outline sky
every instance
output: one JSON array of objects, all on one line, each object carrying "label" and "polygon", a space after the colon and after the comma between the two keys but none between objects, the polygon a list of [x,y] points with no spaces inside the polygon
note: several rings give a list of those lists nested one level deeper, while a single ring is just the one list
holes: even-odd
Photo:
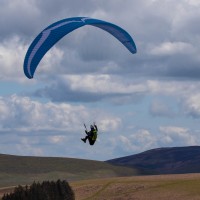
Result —
[{"label": "sky", "polygon": [[[0,7],[0,144],[0,153],[7,154],[35,156],[69,157],[102,161],[139,153],[153,148],[196,145],[200,144],[200,43],[200,0],[81,0],[0,0]],[[78,29],[66,36],[50,49],[40,62],[33,79],[26,78],[23,71],[23,63],[28,47],[36,36],[46,27],[59,20],[76,16],[96,18],[116,24],[126,30],[133,38],[137,47],[137,54],[132,54],[117,40],[109,34],[95,27],[87,26]],[[99,131],[98,138],[94,146],[84,143],[79,139],[85,136],[84,122],[88,127],[94,122],[98,125]]]}]

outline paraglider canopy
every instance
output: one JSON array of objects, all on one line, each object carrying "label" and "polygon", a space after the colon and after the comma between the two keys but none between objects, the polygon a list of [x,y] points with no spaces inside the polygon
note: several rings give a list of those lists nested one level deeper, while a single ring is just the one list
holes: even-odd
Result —
[{"label": "paraglider canopy", "polygon": [[132,38],[125,30],[118,26],[114,24],[104,21],[96,19],[94,19],[86,17],[72,17],[74,18],[69,18],[61,20],[50,25],[46,28],[34,39],[27,52],[25,57],[24,64],[24,72],[27,77],[31,79],[34,75],[36,69],[40,61],[49,49],[63,37],[74,30],[81,27],[85,25],[89,25],[94,26],[100,28],[109,33],[119,40],[131,53],[135,53],[137,52],[135,43],[134,42]]}]

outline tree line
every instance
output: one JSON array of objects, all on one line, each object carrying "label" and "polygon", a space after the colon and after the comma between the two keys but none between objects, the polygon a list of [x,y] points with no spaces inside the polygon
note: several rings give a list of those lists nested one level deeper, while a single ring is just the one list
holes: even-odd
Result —
[{"label": "tree line", "polygon": [[67,181],[56,180],[58,181],[54,182],[56,181],[45,181],[41,183],[37,182],[39,183],[34,182],[32,185],[23,187],[20,184],[19,186],[15,188],[13,192],[9,194],[4,194],[4,197],[3,195],[2,200],[75,200],[75,196],[73,191]]}]

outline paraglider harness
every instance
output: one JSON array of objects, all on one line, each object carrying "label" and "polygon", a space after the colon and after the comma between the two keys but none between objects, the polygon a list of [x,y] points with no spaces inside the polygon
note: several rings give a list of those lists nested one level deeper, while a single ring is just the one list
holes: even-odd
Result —
[{"label": "paraglider harness", "polygon": [[87,138],[89,141],[90,145],[93,145],[95,142],[97,138],[97,134],[98,130],[97,126],[94,124],[95,125],[91,127],[94,127],[90,129],[92,130],[88,131],[87,130],[85,123],[84,125],[86,129],[85,132],[87,135],[83,141],[86,142]]}]

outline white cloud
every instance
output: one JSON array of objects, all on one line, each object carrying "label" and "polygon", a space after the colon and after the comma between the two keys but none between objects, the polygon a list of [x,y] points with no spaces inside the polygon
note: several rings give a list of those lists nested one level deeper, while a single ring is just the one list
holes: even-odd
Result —
[{"label": "white cloud", "polygon": [[189,44],[182,42],[165,42],[161,44],[154,47],[151,47],[150,53],[153,55],[161,56],[164,55],[168,55],[168,56],[176,54],[188,54],[188,52],[190,53],[194,52],[194,49],[192,45],[190,44]]},{"label": "white cloud", "polygon": [[[186,34],[178,34],[179,32],[183,33],[187,30],[191,30],[191,25],[194,29],[197,27],[193,19],[198,15],[196,11],[199,5],[194,1],[149,1],[134,1],[128,0],[125,2],[117,1],[114,6],[112,1],[93,2],[89,1],[85,1],[81,6],[77,6],[78,2],[60,0],[60,4],[53,1],[49,1],[47,6],[46,1],[40,2],[36,0],[30,2],[26,0],[13,2],[4,0],[1,7],[4,11],[0,18],[6,18],[2,22],[9,18],[7,27],[11,27],[15,26],[12,31],[8,30],[4,27],[7,36],[9,32],[21,39],[10,48],[9,40],[13,37],[10,36],[2,41],[6,40],[8,46],[2,45],[2,54],[4,58],[0,67],[4,69],[2,75],[6,80],[14,75],[7,69],[11,70],[13,66],[19,65],[21,76],[22,77],[23,72],[22,68],[25,51],[35,36],[46,26],[52,22],[69,16],[64,15],[67,9],[72,17],[76,13],[87,14],[92,17],[101,18],[112,22],[118,24],[126,29],[133,36],[138,48],[138,54],[132,55],[119,44],[119,46],[112,46],[119,43],[113,37],[103,38],[104,33],[99,30],[97,31],[102,38],[97,38],[95,33],[93,37],[87,37],[87,27],[74,32],[60,42],[44,56],[37,71],[37,77],[42,74],[48,78],[54,74],[65,74],[72,72],[77,74],[90,72],[111,73],[118,73],[120,76],[129,73],[135,74],[138,70],[144,75],[154,73],[159,76],[165,71],[167,77],[171,71],[180,71],[178,63],[183,59],[189,60],[190,70],[193,77],[199,69],[194,66],[199,64],[198,56],[200,51],[198,43],[198,34],[188,33],[189,37],[179,39],[179,37]],[[166,55],[171,57],[170,62],[162,61],[159,55]],[[188,67],[182,66],[182,73],[176,73],[176,77],[183,73],[189,75],[184,71]],[[66,5],[70,4],[77,11],[73,13],[71,9]],[[24,12],[15,12],[20,5]],[[168,70],[160,69],[164,62]],[[16,55],[14,60],[7,55]],[[119,10],[121,10],[120,17],[116,18],[116,12],[119,17]],[[21,46],[24,50],[22,51],[16,48]],[[196,6],[189,6],[189,13],[187,6],[193,4]],[[177,54],[184,57],[180,57],[176,58]],[[51,17],[46,14],[51,12]],[[27,42],[21,41],[22,37]],[[89,41],[86,46],[84,41]],[[12,15],[15,19],[8,17]],[[108,45],[103,43],[104,39]],[[57,9],[62,9],[58,13]],[[23,29],[23,33],[18,30]],[[193,59],[185,59],[188,57]]]},{"label": "white cloud", "polygon": [[30,99],[30,98],[13,95],[13,96],[5,98],[1,97],[0,100],[0,110],[1,114],[0,118],[1,124],[1,131],[9,131],[16,130],[24,132],[35,131],[48,131],[50,130],[55,132],[58,131],[76,132],[81,130],[83,125],[83,121],[90,123],[96,119],[98,124],[101,126],[104,131],[113,130],[117,128],[120,123],[120,118],[114,117],[107,113],[102,111],[98,111],[95,109],[90,110],[83,106],[79,105],[74,106],[66,103],[56,104],[49,102],[45,103],[41,103]]},{"label": "white cloud", "polygon": [[155,100],[151,103],[150,108],[150,114],[154,116],[163,117],[173,117],[175,114],[171,107],[166,103],[156,100]]},{"label": "white cloud", "polygon": [[62,135],[61,136],[57,135],[55,136],[49,136],[48,139],[50,143],[58,144],[63,142],[67,142],[65,141],[66,139],[66,137]]},{"label": "white cloud", "polygon": [[187,96],[185,97],[185,101],[183,102],[183,106],[185,109],[185,113],[190,115],[194,117],[200,117],[200,93],[195,93],[197,94],[193,94],[189,96]]},{"label": "white cloud", "polygon": [[35,76],[39,77],[40,75],[43,76],[51,77],[51,75],[54,75],[59,69],[61,64],[62,58],[63,60],[64,52],[62,50],[55,46],[53,48],[48,51],[42,59],[37,68]]},{"label": "white cloud", "polygon": [[42,20],[40,10],[37,6],[37,0],[14,0],[16,1],[8,0],[1,0],[0,13],[0,17],[1,35],[0,37],[10,38],[14,35],[22,35],[24,36],[29,33],[33,35],[40,18],[40,23]]},{"label": "white cloud", "polygon": [[109,131],[107,130],[111,131],[116,130],[120,127],[121,123],[121,119],[117,117],[113,118],[110,118],[110,120],[107,116],[107,119],[102,119],[99,125],[99,127],[100,127],[102,131]]},{"label": "white cloud", "polygon": [[181,146],[192,145],[197,145],[199,140],[199,138],[193,133],[188,129],[183,127],[169,126],[162,126],[161,125],[160,130],[163,135],[162,140],[167,144],[171,146],[171,145],[178,146],[183,145]]},{"label": "white cloud", "polygon": [[130,155],[134,153],[139,153],[146,150],[157,147],[157,143],[159,139],[152,133],[149,130],[145,129],[139,129],[134,131],[136,132],[134,133],[129,134],[131,133],[126,132],[126,134],[122,135],[120,134],[116,137],[112,139],[112,145],[111,147],[113,152],[117,153],[121,152],[121,154],[128,154]]},{"label": "white cloud", "polygon": [[132,141],[137,147],[137,151],[139,152],[150,149],[151,148],[155,148],[157,145],[157,140],[156,135],[153,135],[156,133],[152,133],[150,130],[144,129],[139,129],[136,133],[132,134],[130,138]]},{"label": "white cloud", "polygon": [[[36,83],[35,79],[31,80],[31,81],[26,78],[24,74],[23,68],[23,64],[26,52],[28,50],[28,46],[24,44],[23,40],[18,36],[14,36],[12,37],[2,41],[0,44],[0,69],[1,71],[0,80],[5,81],[15,81],[23,83],[30,84]],[[37,76],[42,75],[48,74],[48,76],[55,73],[56,69],[56,67],[59,68],[61,60],[62,60],[63,54],[62,50],[56,47],[54,47],[45,55],[40,64],[40,66],[37,70]]]},{"label": "white cloud", "polygon": [[137,101],[141,96],[146,94],[148,88],[146,87],[145,83],[129,79],[123,80],[120,76],[100,74],[98,75],[89,74],[91,75],[67,75],[59,76],[55,77],[52,84],[43,88],[39,89],[32,94],[37,97],[42,97],[49,98],[53,101],[58,102],[74,101],[75,102],[90,102],[105,101],[109,101],[115,104],[124,104],[124,103]]},{"label": "white cloud", "polygon": [[1,71],[0,80],[19,80],[23,78],[23,61],[26,48],[23,43],[18,36],[15,36],[10,39],[7,39],[0,43],[0,69]]},{"label": "white cloud", "polygon": [[[42,0],[1,0],[0,7],[0,22],[1,28],[0,41],[0,80],[3,81],[0,100],[0,119],[1,149],[13,149],[21,153],[25,150],[30,153],[41,155],[51,155],[61,152],[68,152],[72,155],[93,157],[118,156],[126,153],[131,154],[155,147],[168,145],[172,146],[192,144],[199,140],[195,130],[199,130],[197,120],[187,116],[200,117],[199,92],[200,85],[198,80],[200,72],[200,41],[199,32],[200,4],[198,0],[139,0],[116,0],[114,4],[112,0],[93,1],[87,0],[83,2],[72,0]],[[44,57],[40,63],[33,80],[26,79],[23,72],[23,61],[28,47],[34,38],[42,29],[55,21],[74,16],[87,16],[97,18],[115,23],[129,32],[133,37],[138,49],[138,53],[134,55],[130,54],[115,38],[93,27],[85,27],[70,34],[55,45]],[[90,146],[81,146],[80,141],[74,139],[74,135],[84,134],[83,121],[89,125],[95,119],[101,132],[108,134],[114,137],[99,137],[100,142],[94,147],[92,153]],[[36,94],[40,99],[36,101],[26,97],[20,97],[20,94],[7,97],[2,96],[9,86],[3,87],[9,81],[21,82],[11,89],[12,92],[19,84],[22,88],[16,91],[22,91],[23,95],[29,93]],[[152,119],[147,111],[149,104],[151,113],[158,117]],[[48,99],[60,103],[44,102]],[[71,143],[77,147],[71,151]],[[182,128],[181,124],[187,125],[188,129]],[[85,104],[77,106],[77,101]],[[128,118],[127,112],[131,113]],[[30,86],[34,84],[30,91]]]},{"label": "white cloud", "polygon": [[138,83],[127,83],[120,78],[115,76],[107,75],[81,75],[83,76],[78,75],[74,75],[72,76],[68,76],[66,77],[68,82],[70,82],[70,86],[72,90],[79,90],[92,92],[99,93],[109,93],[107,94],[116,93],[120,93],[122,94],[127,93],[140,92],[144,92],[146,88],[144,86],[142,83],[136,84]]},{"label": "white cloud", "polygon": [[[161,96],[166,99],[167,98],[173,99],[174,104],[172,109],[171,105],[171,101],[169,105],[161,103],[163,102],[157,101],[153,102],[150,106],[150,110],[151,114],[156,115],[165,116],[163,115],[170,116],[175,116],[176,115],[178,110],[182,116],[187,115],[197,118],[199,118],[200,116],[200,94],[199,92],[200,84],[199,82],[194,80],[195,81],[160,81],[151,80],[147,81],[147,86],[150,94],[154,96]],[[175,103],[174,101],[175,99],[176,101]],[[167,100],[164,101],[167,102]],[[177,103],[178,107],[176,105]]]},{"label": "white cloud", "polygon": [[31,99],[27,97],[22,97],[15,95],[12,96],[0,98],[0,128],[1,142],[0,149],[1,153],[5,153],[21,155],[35,155],[42,156],[40,155],[78,157],[96,158],[97,153],[103,159],[104,155],[101,151],[97,152],[95,150],[91,152],[91,147],[87,144],[81,143],[83,142],[79,139],[85,135],[83,123],[86,123],[87,127],[95,121],[99,130],[99,137],[96,147],[98,149],[102,149],[103,144],[99,143],[99,140],[108,138],[107,134],[110,135],[118,129],[121,125],[121,121],[120,117],[114,115],[104,110],[96,108],[90,108],[80,105],[72,105],[65,103],[55,104],[51,102],[43,103]]},{"label": "white cloud", "polygon": [[188,81],[184,80],[182,81],[176,80],[178,81],[172,80],[147,80],[147,83],[148,91],[153,94],[160,94],[168,96],[174,96],[185,97],[195,93],[198,91],[200,84],[200,83],[194,80],[195,81]]},{"label": "white cloud", "polygon": [[[29,141],[31,140],[27,137],[22,137],[21,136],[20,141],[17,145],[16,143],[15,153],[22,155],[30,155],[39,156],[43,156],[44,154],[42,147],[34,146],[32,141]],[[17,141],[16,142],[17,144]]]},{"label": "white cloud", "polygon": [[196,6],[200,6],[200,2],[197,0],[184,0],[187,2],[191,5]]}]

